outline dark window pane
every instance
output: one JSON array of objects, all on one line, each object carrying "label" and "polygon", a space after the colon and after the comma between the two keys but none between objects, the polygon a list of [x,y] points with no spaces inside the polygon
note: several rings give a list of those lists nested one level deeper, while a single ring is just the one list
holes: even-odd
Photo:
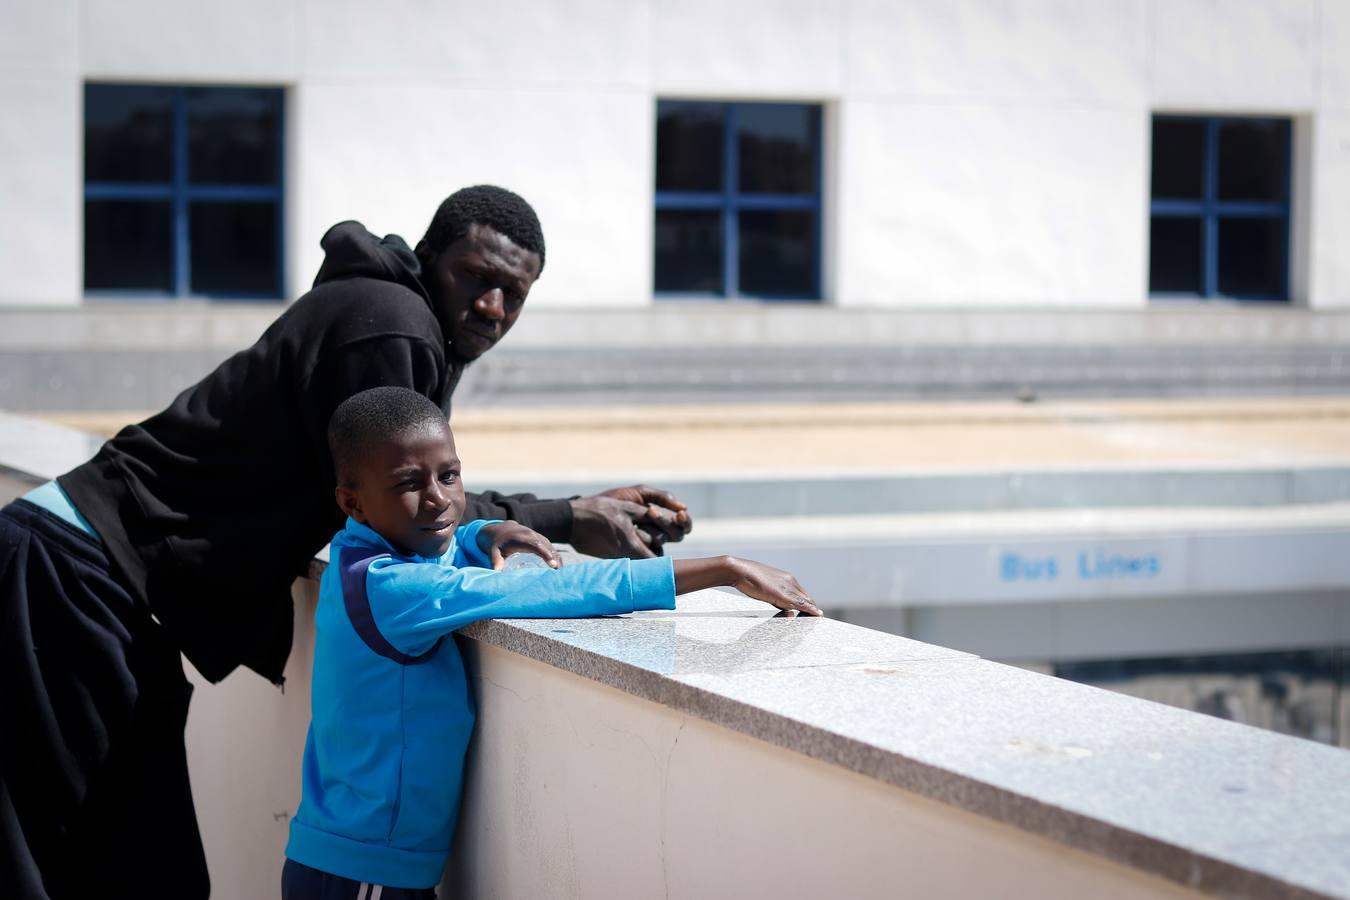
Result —
[{"label": "dark window pane", "polygon": [[746,211],[739,215],[739,291],[747,294],[787,297],[810,297],[815,295],[814,216],[811,212],[791,211]]},{"label": "dark window pane", "polygon": [[119,201],[91,201],[86,201],[84,218],[85,288],[92,290],[128,290],[171,291],[173,287],[171,238],[171,205],[165,202]]},{"label": "dark window pane", "polygon": [[1244,219],[1220,219],[1218,225],[1218,289],[1221,294],[1234,297],[1254,297],[1281,299],[1285,297],[1284,274],[1284,219]]},{"label": "dark window pane", "polygon": [[1223,122],[1219,129],[1218,191],[1220,200],[1256,200],[1279,201],[1285,198],[1287,122],[1264,120]]},{"label": "dark window pane", "polygon": [[656,191],[721,191],[723,187],[723,134],[724,106],[719,104],[664,101],[657,104]]},{"label": "dark window pane", "polygon": [[195,184],[276,185],[279,172],[279,141],[281,93],[272,89],[226,88],[194,88],[187,92],[188,153],[188,181]]},{"label": "dark window pane", "polygon": [[1155,293],[1203,293],[1203,221],[1199,219],[1155,217],[1151,220],[1150,239],[1150,271],[1149,290]]},{"label": "dark window pane", "polygon": [[722,217],[720,211],[661,210],[656,213],[655,238],[655,290],[661,292],[723,292],[723,246]]},{"label": "dark window pane", "polygon": [[819,107],[781,104],[745,104],[737,107],[736,116],[739,161],[738,190],[745,193],[811,194],[815,192],[819,138]]},{"label": "dark window pane", "polygon": [[277,275],[277,258],[278,248],[275,204],[263,202],[195,202],[190,205],[190,225],[191,291],[195,293],[280,295]]},{"label": "dark window pane", "polygon": [[1205,121],[1201,120],[1185,121],[1155,118],[1153,122],[1152,147],[1152,194],[1153,198],[1196,199],[1203,197],[1204,187]]},{"label": "dark window pane", "polygon": [[86,84],[85,89],[85,179],[94,182],[170,182],[173,177],[172,146],[174,89],[168,87]]}]

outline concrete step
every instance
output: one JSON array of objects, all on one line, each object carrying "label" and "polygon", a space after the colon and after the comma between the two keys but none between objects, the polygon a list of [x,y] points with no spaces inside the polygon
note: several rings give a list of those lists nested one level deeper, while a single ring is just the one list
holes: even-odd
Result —
[{"label": "concrete step", "polygon": [[1338,591],[1350,596],[1350,502],[1262,507],[1166,507],[853,516],[704,519],[684,542],[666,549],[675,558],[727,553],[756,559],[791,570],[829,607],[941,606],[1139,598]]},{"label": "concrete step", "polygon": [[687,503],[699,521],[730,518],[758,519],[785,516],[863,516],[1043,509],[1150,507],[1257,507],[1350,501],[1350,464],[1330,462],[1323,464],[1256,466],[1097,466],[1074,469],[902,470],[815,470],[808,474],[786,471],[753,473],[711,470],[692,477],[687,473],[615,472],[601,477],[561,478],[555,473],[471,476],[471,482],[505,492],[532,492],[539,496],[589,495],[641,477],[666,489]]}]

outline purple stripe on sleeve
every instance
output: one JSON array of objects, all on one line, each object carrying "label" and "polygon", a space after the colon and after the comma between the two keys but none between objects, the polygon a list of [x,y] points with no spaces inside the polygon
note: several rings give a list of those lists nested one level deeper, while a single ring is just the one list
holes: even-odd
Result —
[{"label": "purple stripe on sleeve", "polygon": [[392,557],[390,553],[347,547],[340,551],[340,577],[346,612],[354,628],[363,641],[373,652],[403,665],[411,665],[427,662],[439,647],[439,640],[422,655],[412,656],[401,652],[392,645],[379,630],[374,619],[366,589],[366,574],[371,563],[378,559]]}]

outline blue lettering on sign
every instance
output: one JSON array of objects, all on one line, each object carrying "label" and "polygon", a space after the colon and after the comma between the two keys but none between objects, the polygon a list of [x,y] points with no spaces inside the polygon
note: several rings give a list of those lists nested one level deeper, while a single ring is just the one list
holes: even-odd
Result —
[{"label": "blue lettering on sign", "polygon": [[[1080,580],[1150,579],[1161,575],[1161,562],[1155,553],[1136,556],[1109,552],[1096,548],[1077,552],[1075,568],[1063,570],[1074,572]],[[999,558],[999,580],[1006,582],[1020,582],[1053,581],[1058,579],[1062,568],[1055,556],[1027,556],[1013,552],[1003,552]]]},{"label": "blue lettering on sign", "polygon": [[1056,559],[1052,557],[1030,558],[1014,553],[1004,553],[1001,558],[1001,580],[1006,581],[1045,581],[1057,579],[1059,573]]},{"label": "blue lettering on sign", "polygon": [[1155,553],[1142,556],[1129,556],[1121,554],[1113,554],[1097,549],[1090,553],[1086,551],[1080,551],[1077,556],[1077,567],[1080,578],[1086,580],[1131,578],[1153,578],[1160,574],[1160,563]]}]

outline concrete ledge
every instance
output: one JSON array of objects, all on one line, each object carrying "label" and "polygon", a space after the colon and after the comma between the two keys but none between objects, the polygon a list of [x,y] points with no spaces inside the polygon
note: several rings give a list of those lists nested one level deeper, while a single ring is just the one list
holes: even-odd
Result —
[{"label": "concrete ledge", "polygon": [[719,591],[682,597],[676,612],[594,620],[522,620],[482,622],[465,630],[465,635],[754,738],[1208,893],[1239,897],[1350,897],[1350,858],[1329,849],[1350,842],[1350,809],[1343,801],[1350,778],[1350,753],[996,664],[960,653],[832,621],[770,617],[763,606]]},{"label": "concrete ledge", "polygon": [[18,480],[36,484],[49,480],[90,459],[102,445],[103,439],[57,425],[11,415],[0,412],[0,472]]}]

